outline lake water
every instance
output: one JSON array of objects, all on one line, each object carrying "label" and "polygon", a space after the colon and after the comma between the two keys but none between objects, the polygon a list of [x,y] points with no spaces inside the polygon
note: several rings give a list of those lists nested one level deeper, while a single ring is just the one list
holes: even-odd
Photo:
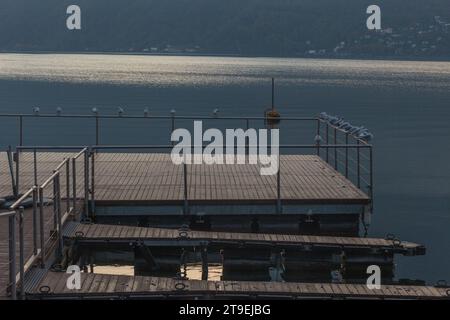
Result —
[{"label": "lake water", "polygon": [[[312,116],[322,111],[340,115],[355,124],[362,124],[374,133],[375,179],[375,211],[369,236],[383,236],[394,232],[399,238],[425,244],[429,252],[423,257],[398,257],[397,276],[401,278],[423,279],[430,283],[450,278],[450,62],[419,62],[253,58],[179,57],[114,55],[50,55],[0,54],[0,113],[13,112],[31,112],[33,106],[39,106],[42,113],[54,113],[57,107],[62,107],[64,113],[89,114],[92,107],[97,107],[102,114],[115,114],[119,105],[128,114],[142,115],[146,106],[153,115],[168,115],[171,109],[176,109],[178,115],[210,115],[213,109],[218,108],[222,116],[261,116],[271,102],[270,77],[276,77],[276,105],[282,116]],[[93,125],[80,121],[58,119],[48,120],[32,118],[25,121],[25,144],[93,144]],[[101,143],[128,144],[144,144],[167,143],[170,132],[154,122],[130,122],[110,120],[102,123]],[[0,118],[0,147],[18,142],[17,122]],[[295,125],[281,126],[281,143],[298,143],[306,138],[297,133]]]}]

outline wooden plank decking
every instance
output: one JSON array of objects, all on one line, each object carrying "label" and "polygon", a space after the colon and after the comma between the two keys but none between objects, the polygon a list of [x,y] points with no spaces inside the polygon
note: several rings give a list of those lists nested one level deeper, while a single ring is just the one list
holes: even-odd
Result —
[{"label": "wooden plank decking", "polygon": [[241,244],[278,245],[284,245],[288,246],[297,245],[329,246],[361,248],[383,248],[412,255],[417,254],[425,254],[425,248],[421,245],[409,242],[400,242],[393,240],[369,238],[332,237],[320,236],[287,235],[244,233],[231,233],[215,232],[193,231],[183,231],[168,229],[152,228],[148,228],[114,225],[90,224],[85,224],[69,222],[65,230],[64,237],[71,239],[76,239],[81,242],[98,241],[104,240],[109,243],[113,242],[148,241],[160,242],[181,241],[189,241],[193,243],[227,243],[237,242]]},{"label": "wooden plank decking", "polygon": [[63,273],[49,272],[36,287],[28,290],[27,294],[28,298],[45,299],[70,298],[157,298],[172,297],[202,297],[215,298],[251,296],[263,297],[321,298],[325,299],[342,298],[348,299],[357,298],[382,299],[450,299],[450,289],[420,286],[383,285],[381,289],[369,290],[366,285],[348,284],[285,283],[275,282],[253,282],[219,281],[177,280],[176,279],[138,276],[127,276],[81,273],[81,290],[69,290],[66,285],[69,274]]},{"label": "wooden plank decking", "polygon": [[[184,199],[183,168],[172,163],[169,154],[143,153],[97,153],[95,157],[95,198],[97,202],[163,202],[180,201]],[[301,203],[350,203],[365,204],[369,202],[368,196],[318,156],[312,155],[281,155],[281,198],[286,201]],[[188,165],[188,200],[193,201],[238,201],[274,201],[277,197],[276,176],[260,176],[259,165]],[[38,157],[38,181],[40,184],[65,157],[73,156],[73,153],[39,152]],[[22,193],[33,185],[33,153],[23,152],[20,156],[20,188]],[[7,165],[6,154],[2,153],[0,157],[0,195],[11,195],[11,184]],[[83,160],[79,159],[77,172],[78,194],[83,195]],[[64,174],[61,181],[62,189],[65,185]]]}]

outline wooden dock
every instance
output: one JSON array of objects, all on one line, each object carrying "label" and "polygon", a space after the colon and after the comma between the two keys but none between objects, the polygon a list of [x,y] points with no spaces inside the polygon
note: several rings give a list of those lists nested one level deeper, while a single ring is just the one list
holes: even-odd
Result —
[{"label": "wooden dock", "polygon": [[410,255],[425,255],[425,247],[415,243],[391,239],[362,238],[315,236],[250,233],[231,233],[165,229],[159,228],[148,228],[116,225],[84,224],[69,221],[64,232],[64,238],[82,243],[109,243],[107,244],[137,242],[152,245],[166,246],[195,245],[199,246],[217,244],[236,244],[241,247],[246,246],[295,247],[309,246],[313,247],[342,248],[347,247],[357,249],[377,249]]},{"label": "wooden dock", "polygon": [[303,299],[307,298],[320,299],[379,299],[388,300],[392,299],[417,300],[423,299],[432,300],[450,300],[450,289],[425,286],[384,285],[379,289],[370,290],[366,285],[344,284],[296,283],[264,282],[218,281],[180,280],[168,278],[134,276],[122,276],[87,273],[81,273],[81,290],[69,290],[66,285],[69,274],[58,272],[48,272],[37,285],[27,290],[26,294],[28,299],[126,299],[199,298],[216,299],[237,298],[298,298]]},{"label": "wooden dock", "polygon": [[[162,203],[179,202],[184,199],[183,166],[173,165],[169,154],[153,153],[95,153],[95,199],[97,204],[114,203]],[[360,190],[341,174],[319,157],[314,155],[282,155],[280,159],[281,189],[281,198],[287,203],[367,204],[370,200],[367,194]],[[260,176],[259,165],[188,165],[187,175],[188,185],[188,199],[192,202],[213,202],[261,203],[277,200],[277,176]],[[37,152],[38,170],[38,183],[42,183],[64,158],[74,156],[75,153]],[[33,152],[21,152],[19,171],[21,192],[28,190],[34,183]],[[0,196],[10,195],[12,191],[6,153],[0,154]],[[83,181],[83,170],[77,170],[77,181]],[[82,185],[78,185],[78,195],[83,193]],[[65,187],[65,181],[61,181],[61,186]]]}]

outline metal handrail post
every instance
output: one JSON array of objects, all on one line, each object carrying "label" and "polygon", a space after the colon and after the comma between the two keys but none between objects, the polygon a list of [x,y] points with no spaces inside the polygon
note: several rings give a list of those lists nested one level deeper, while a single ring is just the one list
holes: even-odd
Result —
[{"label": "metal handrail post", "polygon": [[35,148],[33,151],[33,160],[34,176],[34,185],[38,185],[38,181],[37,166],[37,152]]},{"label": "metal handrail post", "polygon": [[66,212],[69,213],[70,211],[70,161],[68,158],[66,161]]},{"label": "metal handrail post", "polygon": [[184,208],[183,210],[184,214],[188,214],[189,213],[188,196],[188,192],[187,173],[187,165],[186,161],[184,161],[183,166],[184,188]]},{"label": "metal handrail post", "polygon": [[60,178],[60,174],[59,174],[55,176],[54,184],[56,185],[55,191],[56,189],[57,193],[56,195],[57,203],[57,225],[58,245],[58,256],[62,258],[63,246],[62,223],[61,202],[61,193]]},{"label": "metal handrail post", "polygon": [[8,220],[9,228],[9,276],[10,288],[11,296],[12,300],[17,300],[16,273],[16,215],[14,214],[9,216]]},{"label": "metal handrail post", "polygon": [[[334,149],[334,163],[335,161],[334,166],[335,170],[339,169],[338,168],[338,151],[336,146]],[[334,128],[334,144],[337,145],[337,130],[338,129]]]},{"label": "metal handrail post", "polygon": [[20,177],[19,178],[20,165],[20,149],[16,149],[15,157],[16,167],[16,187],[17,197],[20,193],[19,183]]},{"label": "metal handrail post", "polygon": [[21,114],[19,117],[19,145],[22,146],[23,144],[23,117]]},{"label": "metal handrail post", "polygon": [[[360,148],[357,148],[357,185],[359,189],[361,185],[360,180]],[[359,147],[360,142],[361,141],[357,140],[357,144]]]},{"label": "metal handrail post", "polygon": [[16,181],[14,172],[13,159],[11,147],[10,145],[7,152],[8,163],[11,179],[13,194],[16,197],[18,197],[18,193]]},{"label": "metal handrail post", "polygon": [[[20,296],[22,300],[25,298],[25,294],[24,273],[25,275],[24,268],[25,264],[24,255],[24,208],[22,205],[19,209],[19,266],[20,288]],[[16,281],[16,278],[13,280]]]},{"label": "metal handrail post", "polygon": [[278,162],[277,181],[277,213],[280,214],[282,213],[281,194],[281,175],[280,171],[281,171],[280,165],[281,167],[280,155],[278,155]]},{"label": "metal handrail post", "polygon": [[89,216],[89,151],[86,149],[84,153],[84,210],[83,217],[85,218]]},{"label": "metal handrail post", "polygon": [[45,268],[45,254],[46,256],[45,247],[45,239],[44,234],[45,234],[44,213],[44,195],[43,188],[39,187],[38,191],[39,197],[39,207],[40,227],[40,234],[41,264],[41,268]]},{"label": "metal handrail post", "polygon": [[[345,148],[345,177],[348,178],[349,170],[348,171],[349,159],[348,155],[349,153],[349,149],[347,148]],[[350,134],[346,133],[345,144],[348,145],[349,139],[349,135]]]},{"label": "metal handrail post", "polygon": [[72,158],[72,193],[73,201],[72,203],[74,212],[76,209],[76,205],[77,197],[76,192],[77,194],[76,175],[76,159],[74,158]]},{"label": "metal handrail post", "polygon": [[33,236],[33,255],[37,255],[38,250],[37,237],[37,215],[38,207],[37,209],[38,203],[38,196],[37,187],[35,186],[34,185],[32,194],[33,206],[32,218],[33,228],[33,232],[32,230]]},{"label": "metal handrail post", "polygon": [[95,213],[95,155],[93,151],[90,152],[91,160],[91,204],[91,218],[93,218]]}]

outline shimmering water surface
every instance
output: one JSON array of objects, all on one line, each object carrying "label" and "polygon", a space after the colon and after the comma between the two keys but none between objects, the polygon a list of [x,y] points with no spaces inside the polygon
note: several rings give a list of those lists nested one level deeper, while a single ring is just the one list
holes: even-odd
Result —
[{"label": "shimmering water surface", "polygon": [[[270,77],[277,78],[276,105],[282,116],[312,116],[321,111],[340,115],[356,124],[362,124],[375,134],[375,211],[369,236],[383,236],[388,233],[394,233],[400,238],[422,243],[428,247],[427,256],[398,258],[397,277],[423,279],[431,283],[441,279],[450,279],[450,62],[325,60],[252,58],[132,56],[128,55],[51,55],[0,54],[0,113],[15,112],[31,112],[32,106],[39,106],[42,113],[54,113],[57,107],[63,107],[63,113],[89,114],[94,106],[103,114],[115,114],[119,105],[128,114],[141,115],[146,107],[155,115],[168,115],[171,109],[176,109],[178,115],[210,115],[213,109],[218,108],[222,116],[260,116],[270,103]],[[25,119],[25,144],[82,144],[93,143],[93,124],[81,120],[49,119]],[[147,121],[106,120],[102,123],[101,142],[105,144],[149,144],[167,142],[169,131],[161,128],[170,125]],[[17,121],[0,117],[0,146],[18,143]],[[298,124],[281,124],[281,139],[283,143],[296,143],[310,138],[298,134]],[[235,127],[245,124],[220,124]]]}]

